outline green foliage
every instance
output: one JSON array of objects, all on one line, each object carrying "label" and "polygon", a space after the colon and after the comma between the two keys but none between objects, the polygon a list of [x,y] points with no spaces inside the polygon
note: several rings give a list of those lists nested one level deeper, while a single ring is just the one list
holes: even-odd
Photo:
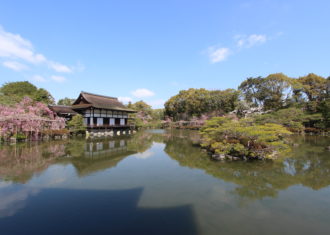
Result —
[{"label": "green foliage", "polygon": [[35,92],[34,96],[34,100],[38,102],[41,102],[47,104],[55,104],[54,98],[52,96],[48,91],[42,88],[40,88]]},{"label": "green foliage", "polygon": [[18,134],[14,134],[13,136],[16,140],[20,141],[21,140],[26,140],[27,138],[27,136],[23,133],[16,133]]},{"label": "green foliage", "polygon": [[326,95],[326,91],[327,83],[326,79],[322,77],[312,73],[311,73],[307,75],[299,78],[298,80],[302,85],[302,92],[307,96],[309,101],[319,101],[323,99]]},{"label": "green foliage", "polygon": [[146,114],[150,115],[152,113],[152,109],[150,105],[149,105],[143,101],[141,100],[142,101],[138,101],[133,104],[129,104],[129,108],[133,109],[137,111],[141,111],[145,113]]},{"label": "green foliage", "polygon": [[303,127],[302,122],[306,120],[306,116],[302,109],[295,108],[293,107],[294,108],[281,109],[275,112],[273,112],[255,116],[254,119],[257,124],[261,124],[272,123],[283,125],[286,127],[288,127],[291,131],[296,132],[302,132],[304,129],[304,125]]},{"label": "green foliage", "polygon": [[69,128],[71,132],[76,133],[80,133],[85,131],[86,129],[85,125],[84,127],[83,116],[79,114],[74,116],[73,116],[72,120],[71,120],[67,123],[68,127]]},{"label": "green foliage", "polygon": [[164,110],[162,109],[152,109],[152,107],[143,101],[142,100],[135,103],[130,103],[129,102],[128,107],[137,111],[137,113],[130,115],[133,119],[133,123],[131,124],[134,124],[136,128],[140,129],[141,128],[160,128],[161,126],[161,122],[164,118]]},{"label": "green foliage", "polygon": [[31,98],[34,101],[41,102],[47,104],[54,104],[54,99],[50,93],[46,90],[42,88],[38,88],[29,82],[28,81],[24,81],[22,82],[15,82],[5,83],[0,89],[0,104],[11,105],[17,103],[22,100],[26,96]]},{"label": "green foliage", "polygon": [[192,88],[188,90],[184,90],[180,91],[178,95],[171,97],[165,104],[165,114],[177,120],[183,119],[187,120],[195,116],[199,117],[204,114],[210,113],[214,112],[216,116],[224,113],[227,113],[234,110],[237,102],[238,102],[239,92],[233,89],[228,89],[223,91],[217,90],[210,91],[205,89],[194,89]]},{"label": "green foliage", "polygon": [[66,97],[62,99],[61,99],[56,103],[59,105],[64,105],[68,106],[72,105],[75,100],[76,99],[71,99],[67,97]]},{"label": "green foliage", "polygon": [[307,99],[305,107],[310,112],[314,112],[312,113],[318,112],[319,106],[322,101],[326,98],[328,94],[327,87],[327,80],[324,78],[320,76],[311,73],[307,75],[302,77],[296,80],[300,83],[301,88],[296,90],[297,96],[304,97],[304,95]]},{"label": "green foliage", "polygon": [[153,109],[151,115],[152,119],[155,120],[164,120],[164,109]]},{"label": "green foliage", "polygon": [[294,88],[292,87],[297,87],[297,84],[293,80],[282,73],[277,73],[275,74],[271,74],[264,78],[260,77],[254,78],[249,78],[242,82],[239,87],[239,90],[241,90],[247,102],[252,103],[256,106],[263,106],[265,110],[279,109],[285,105],[284,95]]},{"label": "green foliage", "polygon": [[330,128],[330,98],[327,99],[321,102],[320,107],[319,106],[320,112],[321,112],[324,119],[325,125],[328,128]]},{"label": "green foliage", "polygon": [[[318,132],[323,129],[329,127],[329,119],[327,116],[329,112],[326,101],[329,97],[330,89],[330,80],[311,73],[298,79],[290,78],[280,72],[276,74],[272,74],[264,78],[260,77],[254,78],[249,78],[242,82],[238,89],[241,90],[246,102],[251,103],[256,106],[262,106],[265,111],[272,111],[260,116],[255,116],[255,121],[260,124],[269,123],[277,123],[285,126],[290,130],[296,132],[302,132],[305,128]],[[243,107],[239,105],[237,108],[237,115]]]},{"label": "green foliage", "polygon": [[280,125],[276,124],[267,123],[263,125],[254,124],[250,119],[243,119],[239,121],[235,121],[224,117],[216,117],[206,122],[206,125],[202,128],[201,133],[203,137],[202,145],[215,153],[220,154],[243,158],[272,158],[279,154],[289,150],[289,146],[284,141],[285,136],[292,134],[286,128]]}]

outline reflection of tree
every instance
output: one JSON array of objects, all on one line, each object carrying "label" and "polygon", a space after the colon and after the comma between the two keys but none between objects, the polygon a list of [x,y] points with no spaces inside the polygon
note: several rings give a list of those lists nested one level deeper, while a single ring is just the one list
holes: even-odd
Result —
[{"label": "reflection of tree", "polygon": [[44,142],[42,143],[27,143],[9,146],[2,146],[0,149],[0,178],[11,181],[24,183],[28,181],[34,174],[42,171],[55,161],[55,159],[65,154],[65,146],[63,142],[57,142],[55,144],[48,142]]},{"label": "reflection of tree", "polygon": [[144,152],[150,148],[154,142],[166,144],[165,151],[169,156],[177,161],[183,166],[201,169],[213,176],[239,185],[233,192],[242,197],[256,199],[267,197],[275,197],[279,191],[298,183],[316,190],[326,187],[330,184],[330,163],[329,154],[324,147],[329,143],[329,138],[323,137],[294,137],[293,142],[297,144],[287,159],[275,161],[263,161],[243,162],[239,161],[229,162],[218,162],[214,161],[198,147],[193,144],[199,140],[198,132],[182,130],[170,130],[162,133],[140,132],[130,137],[124,136],[108,139],[85,140],[81,139],[71,139],[63,141],[54,141],[38,143],[27,143],[10,146],[0,146],[0,179],[17,182],[25,183],[36,173],[42,172],[54,163],[71,164],[75,167],[79,176],[83,176],[114,167],[121,161],[132,154]]},{"label": "reflection of tree", "polygon": [[145,151],[151,147],[153,142],[153,134],[150,133],[145,131],[140,131],[142,132],[138,132],[128,140],[127,144],[127,148],[130,150],[132,150],[141,153]]},{"label": "reflection of tree", "polygon": [[287,188],[293,185],[301,184],[314,189],[319,189],[330,185],[330,159],[326,156],[325,147],[326,141],[323,137],[318,139],[323,139],[325,142],[319,141],[317,145],[314,139],[306,136],[305,139],[299,137],[293,141],[300,146],[295,148],[292,154],[289,158],[276,161],[252,162],[217,162],[213,161],[197,147],[193,147],[191,139],[187,138],[180,138],[173,136],[167,140],[165,151],[171,157],[179,162],[183,166],[202,169],[207,173],[223,180],[237,184],[239,187],[235,189],[234,193],[246,198],[259,199],[267,196],[271,197],[275,197],[279,191]]},{"label": "reflection of tree", "polygon": [[287,160],[287,163],[291,169],[294,169],[295,173],[295,177],[299,179],[298,181],[303,185],[311,188],[317,190],[327,186],[330,184],[330,163],[329,152],[325,150],[325,146],[327,146],[329,142],[329,137],[307,136],[303,138],[296,138],[294,142],[298,144],[298,147],[296,147],[294,152],[295,156]]},{"label": "reflection of tree", "polygon": [[107,139],[96,139],[92,140],[78,139],[70,139],[62,141],[38,142],[24,143],[11,146],[7,145],[0,147],[0,179],[24,183],[31,179],[35,173],[39,173],[46,169],[53,163],[72,164],[76,168],[79,175],[83,176],[94,172],[103,170],[114,167],[122,160],[128,156],[139,152],[141,153],[150,148],[154,140],[154,135],[146,132],[140,132],[133,136],[124,136]]}]

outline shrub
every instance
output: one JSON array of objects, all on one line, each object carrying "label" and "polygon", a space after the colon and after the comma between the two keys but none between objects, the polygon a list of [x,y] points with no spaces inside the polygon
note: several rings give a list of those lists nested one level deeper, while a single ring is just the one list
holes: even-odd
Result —
[{"label": "shrub", "polygon": [[76,134],[79,133],[85,132],[86,128],[83,121],[83,116],[79,114],[78,114],[74,116],[73,117],[68,123],[68,127],[70,131]]},{"label": "shrub", "polygon": [[268,123],[260,125],[254,123],[249,119],[243,119],[239,121],[223,117],[216,117],[206,122],[201,131],[202,137],[202,146],[217,154],[229,155],[230,156],[242,158],[256,158],[260,159],[269,158],[273,158],[282,153],[290,150],[289,146],[285,143],[285,137],[291,134],[291,132],[281,125]]}]

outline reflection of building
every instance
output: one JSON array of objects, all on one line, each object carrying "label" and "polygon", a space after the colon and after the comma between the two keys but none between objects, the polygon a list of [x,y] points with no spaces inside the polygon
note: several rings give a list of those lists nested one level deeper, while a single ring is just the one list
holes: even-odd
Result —
[{"label": "reflection of building", "polygon": [[129,156],[137,153],[136,151],[128,150],[127,145],[127,139],[120,139],[108,140],[104,139],[99,141],[89,141],[84,144],[84,153],[80,157],[76,157],[70,158],[70,162],[73,164],[77,171],[80,176],[88,175],[95,172],[105,170],[114,167],[121,161],[125,158]]},{"label": "reflection of building", "polygon": [[108,156],[112,154],[121,152],[125,152],[127,151],[126,140],[124,139],[122,139],[117,141],[115,140],[106,141],[98,142],[90,142],[85,144],[85,156],[89,157],[93,157],[105,155],[109,155]]},{"label": "reflection of building", "polygon": [[85,124],[88,128],[92,129],[111,128],[119,128],[130,127],[128,121],[128,114],[136,111],[129,109],[120,102],[119,102],[117,98],[89,93],[85,92],[81,92],[79,96],[73,104],[72,107],[73,110],[83,115]]}]

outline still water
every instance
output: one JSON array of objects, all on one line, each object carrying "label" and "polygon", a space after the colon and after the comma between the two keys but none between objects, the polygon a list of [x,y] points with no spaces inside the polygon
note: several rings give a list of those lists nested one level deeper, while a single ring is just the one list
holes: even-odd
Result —
[{"label": "still water", "polygon": [[326,137],[292,137],[295,145],[291,154],[279,160],[264,162],[215,162],[195,144],[199,137],[197,132],[171,130],[173,131],[154,130],[141,132],[131,137],[97,140],[69,139],[71,140],[21,144],[13,146],[0,146],[0,234],[197,234],[330,234],[330,152],[324,148],[330,144],[330,139]]}]

